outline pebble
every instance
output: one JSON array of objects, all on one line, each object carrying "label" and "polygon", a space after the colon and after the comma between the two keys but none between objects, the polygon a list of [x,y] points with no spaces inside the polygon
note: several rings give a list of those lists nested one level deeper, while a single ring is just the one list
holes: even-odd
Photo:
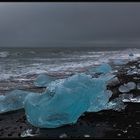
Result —
[{"label": "pebble", "polygon": [[118,135],[117,133],[117,136],[121,136],[120,132]]},{"label": "pebble", "polygon": [[67,134],[65,133],[64,133],[60,135],[59,138],[67,138]]},{"label": "pebble", "polygon": [[85,134],[84,136],[85,138],[89,138],[91,136],[89,134]]}]

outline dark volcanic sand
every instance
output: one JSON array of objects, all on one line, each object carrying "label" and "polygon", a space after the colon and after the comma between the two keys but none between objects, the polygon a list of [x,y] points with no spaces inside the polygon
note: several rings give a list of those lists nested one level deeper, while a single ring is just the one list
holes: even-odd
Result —
[{"label": "dark volcanic sand", "polygon": [[[61,138],[59,137],[68,138],[120,138],[140,138],[140,104],[136,103],[126,103],[128,104],[126,108],[120,112],[115,111],[111,110],[106,110],[95,113],[85,113],[85,115],[80,117],[77,123],[73,125],[67,125],[59,128],[51,129],[41,129],[34,127],[30,124],[27,122],[24,111],[23,109],[16,111],[7,113],[0,115],[0,138],[5,138],[7,137],[14,138],[20,137],[21,134],[24,130],[31,129],[34,131],[31,133],[35,133],[39,134],[33,137],[39,138],[37,137],[44,138]],[[136,80],[132,78],[136,77],[140,78],[140,74],[128,76],[126,76],[125,69],[126,68],[131,66],[132,65],[138,66],[139,64],[136,62],[132,62],[128,64],[122,67],[122,68],[118,73],[118,77],[121,83],[117,85],[113,86],[108,86],[108,88],[112,90],[113,94],[112,98],[113,98],[117,97],[120,93],[118,91],[118,86],[122,84],[123,83],[130,81],[140,82],[139,78]],[[136,90],[132,90],[136,95],[140,95],[140,91]]]}]

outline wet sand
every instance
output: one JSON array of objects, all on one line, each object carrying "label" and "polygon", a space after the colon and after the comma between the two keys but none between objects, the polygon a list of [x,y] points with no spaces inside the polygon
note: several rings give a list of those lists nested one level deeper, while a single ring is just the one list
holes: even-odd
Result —
[{"label": "wet sand", "polygon": [[[30,124],[27,122],[25,114],[23,109],[16,111],[7,113],[0,115],[0,138],[17,138],[21,137],[21,135],[25,130],[32,129],[32,134],[38,134],[33,137],[36,138],[87,138],[140,138],[140,104],[138,103],[127,103],[127,107],[123,110],[119,112],[117,111],[109,110],[105,110],[95,113],[85,113],[85,115],[80,117],[77,123],[73,125],[67,125],[59,128],[51,129],[41,129],[34,127]],[[139,66],[138,60],[137,62],[131,62],[122,67],[119,71],[117,75],[118,79],[119,77],[120,82],[119,84],[107,86],[109,87],[107,88],[113,91],[113,95],[111,99],[118,97],[119,94],[122,94],[118,91],[118,87],[122,84],[126,82],[133,81],[136,83],[140,82],[140,74],[129,75],[131,76],[126,75],[126,68],[134,65]],[[140,90],[132,90],[133,94],[135,94],[135,96],[140,95]],[[137,77],[137,79],[135,78],[133,77]]]}]

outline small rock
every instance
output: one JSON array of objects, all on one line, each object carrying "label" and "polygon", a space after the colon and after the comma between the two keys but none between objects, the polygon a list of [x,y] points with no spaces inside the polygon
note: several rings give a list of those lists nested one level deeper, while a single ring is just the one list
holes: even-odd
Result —
[{"label": "small rock", "polygon": [[118,135],[117,133],[117,136],[121,136],[120,132]]},{"label": "small rock", "polygon": [[85,134],[84,136],[85,138],[89,138],[91,136],[89,134]]},{"label": "small rock", "polygon": [[65,133],[64,133],[60,135],[59,138],[67,138],[67,134]]}]

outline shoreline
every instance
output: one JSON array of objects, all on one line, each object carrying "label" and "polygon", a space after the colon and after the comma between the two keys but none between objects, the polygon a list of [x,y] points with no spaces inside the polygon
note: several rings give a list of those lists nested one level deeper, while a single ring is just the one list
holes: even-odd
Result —
[{"label": "shoreline", "polygon": [[[140,138],[139,132],[140,126],[140,110],[139,103],[128,103],[127,107],[123,110],[119,112],[111,110],[104,110],[94,113],[85,113],[85,115],[80,117],[77,123],[73,125],[68,125],[53,129],[41,129],[34,127],[27,122],[25,114],[23,109],[11,112],[5,113],[0,115],[0,138],[17,138],[21,137],[21,135],[25,130],[32,129],[32,133],[38,134],[32,137],[34,138],[38,137],[43,138],[59,138],[63,137],[72,138],[122,138]],[[126,75],[127,68],[134,66],[132,65],[139,66],[139,60],[134,62],[130,62],[127,64],[122,66],[120,70],[118,71],[117,76],[120,81],[120,83],[112,86],[112,85],[108,86],[109,89],[113,91],[113,96],[110,98],[112,99],[117,97],[121,94],[118,90],[119,85],[131,81],[133,81],[137,83],[140,83],[140,74],[129,75]],[[140,90],[133,90],[133,92],[136,96],[140,94]],[[134,77],[138,77],[135,80]],[[38,90],[36,89],[31,89],[34,90]]]}]

